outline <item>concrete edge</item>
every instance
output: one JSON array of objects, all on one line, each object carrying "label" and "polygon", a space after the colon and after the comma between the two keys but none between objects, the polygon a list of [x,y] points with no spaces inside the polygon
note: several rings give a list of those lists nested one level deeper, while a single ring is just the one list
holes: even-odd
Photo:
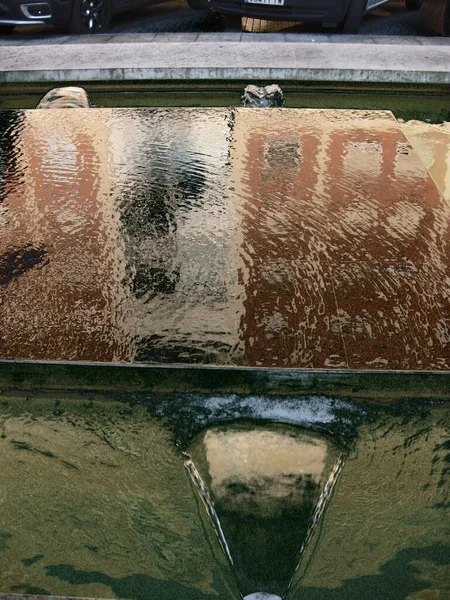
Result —
[{"label": "concrete edge", "polygon": [[382,401],[409,399],[426,399],[444,401],[450,401],[450,372],[430,371],[400,371],[301,369],[277,369],[257,367],[163,365],[98,363],[0,360],[0,391],[40,391],[148,393],[160,394],[187,393],[219,393],[279,395],[283,396],[315,394]]},{"label": "concrete edge", "polygon": [[137,81],[206,80],[210,81],[223,80],[229,81],[246,79],[251,80],[257,79],[278,81],[283,80],[313,82],[345,82],[443,85],[450,85],[450,70],[442,71],[375,70],[367,69],[344,69],[245,67],[238,68],[226,67],[147,68],[133,68],[85,69],[24,70],[12,71],[0,71],[0,83],[4,84],[33,83],[46,82],[50,83],[69,82],[116,82]]},{"label": "concrete edge", "polygon": [[99,45],[114,43],[159,43],[163,41],[171,41],[197,43],[204,42],[223,43],[234,42],[251,43],[255,41],[267,43],[282,42],[293,44],[328,44],[379,45],[402,46],[406,45],[437,46],[450,46],[450,38],[438,35],[420,35],[364,34],[320,33],[293,33],[282,31],[259,33],[242,31],[204,32],[200,31],[195,33],[183,32],[150,32],[129,33],[115,32],[100,33],[93,36],[88,35],[60,34],[50,35],[41,33],[29,36],[4,38],[0,39],[0,47],[5,46],[13,48],[30,46],[49,45],[53,46],[79,44]]}]

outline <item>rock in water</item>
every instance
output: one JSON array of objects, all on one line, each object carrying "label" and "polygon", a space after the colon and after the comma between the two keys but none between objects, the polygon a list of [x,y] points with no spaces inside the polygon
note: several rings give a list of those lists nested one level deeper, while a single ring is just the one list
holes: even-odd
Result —
[{"label": "rock in water", "polygon": [[259,107],[283,107],[285,104],[282,90],[278,85],[272,84],[267,86],[259,87],[250,83],[244,89],[244,93],[242,97],[244,106]]},{"label": "rock in water", "polygon": [[37,106],[37,109],[70,108],[90,108],[90,103],[86,92],[83,88],[70,86],[68,87],[55,88],[51,90],[42,98]]}]

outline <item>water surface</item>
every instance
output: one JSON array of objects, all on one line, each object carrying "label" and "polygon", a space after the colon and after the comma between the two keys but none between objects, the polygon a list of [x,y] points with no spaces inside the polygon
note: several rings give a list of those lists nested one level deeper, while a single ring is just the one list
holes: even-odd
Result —
[{"label": "water surface", "polygon": [[[236,598],[253,591],[271,591],[291,600],[302,598],[344,600],[355,598],[409,600],[446,597],[450,588],[449,467],[449,405],[411,402],[386,406],[315,397],[292,398],[182,395],[123,398],[121,402],[82,396],[3,394],[0,406],[0,456],[2,477],[0,527],[0,591],[7,592],[110,598],[175,598],[195,600]],[[203,494],[192,480],[186,465],[188,455],[206,488]],[[323,505],[321,492],[339,459],[333,489]],[[184,416],[180,423],[180,405]]]},{"label": "water surface", "polygon": [[450,209],[390,113],[359,111],[224,109],[75,109],[54,111],[5,111],[1,113],[0,196],[0,354],[1,358],[141,363],[176,363],[309,368],[394,369],[445,370],[449,368]]}]

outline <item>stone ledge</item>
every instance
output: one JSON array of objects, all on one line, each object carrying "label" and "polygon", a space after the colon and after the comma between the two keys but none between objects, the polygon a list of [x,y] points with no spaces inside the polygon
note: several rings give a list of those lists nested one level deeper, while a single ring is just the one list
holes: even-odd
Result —
[{"label": "stone ledge", "polygon": [[216,41],[203,41],[199,34],[194,41],[180,41],[180,33],[170,40],[165,33],[165,41],[158,42],[158,35],[149,37],[149,42],[117,43],[111,37],[96,46],[96,53],[92,54],[92,43],[85,44],[78,37],[77,44],[41,45],[38,53],[35,45],[0,46],[0,83],[10,83],[99,81],[104,82],[138,80],[216,80],[269,79],[275,81],[336,81],[386,83],[440,84],[449,85],[450,44],[439,45],[407,44],[384,43],[380,39],[375,43],[333,43],[331,35],[316,43],[280,41],[264,44],[241,40],[220,42],[220,34]]}]

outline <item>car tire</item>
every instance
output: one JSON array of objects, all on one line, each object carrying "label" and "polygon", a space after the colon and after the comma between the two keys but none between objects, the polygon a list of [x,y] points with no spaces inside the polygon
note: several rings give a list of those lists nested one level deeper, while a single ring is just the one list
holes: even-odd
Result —
[{"label": "car tire", "polygon": [[231,31],[241,31],[242,29],[242,18],[238,16],[227,16],[226,19],[226,30]]},{"label": "car tire", "polygon": [[210,3],[206,0],[187,0],[187,3],[190,8],[196,11],[206,10],[210,9]]},{"label": "car tire", "polygon": [[74,3],[72,17],[68,27],[69,32],[75,34],[86,34],[103,33],[109,28],[112,14],[111,4],[110,0],[75,0]]},{"label": "car tire", "polygon": [[363,16],[364,16],[367,4],[367,0],[351,0],[348,11],[345,18],[341,24],[339,30],[343,33],[355,34],[359,33],[360,28],[362,23]]},{"label": "car tire", "polygon": [[412,11],[419,10],[423,4],[423,0],[405,0],[405,5],[406,9]]},{"label": "car tire", "polygon": [[14,25],[0,25],[0,35],[7,35],[11,34],[14,28]]}]

